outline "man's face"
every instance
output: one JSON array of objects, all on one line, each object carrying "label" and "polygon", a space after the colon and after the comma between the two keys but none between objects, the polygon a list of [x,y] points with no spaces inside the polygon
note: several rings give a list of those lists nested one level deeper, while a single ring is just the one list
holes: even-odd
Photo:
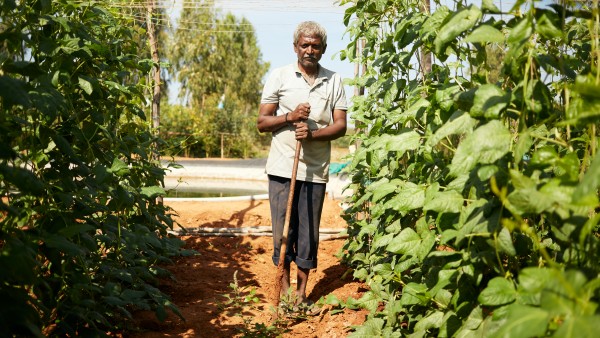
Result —
[{"label": "man's face", "polygon": [[294,46],[294,50],[296,53],[299,61],[303,68],[313,68],[317,67],[319,61],[324,53],[326,49],[326,45],[323,45],[321,38],[315,35],[308,36],[300,35],[298,42]]}]

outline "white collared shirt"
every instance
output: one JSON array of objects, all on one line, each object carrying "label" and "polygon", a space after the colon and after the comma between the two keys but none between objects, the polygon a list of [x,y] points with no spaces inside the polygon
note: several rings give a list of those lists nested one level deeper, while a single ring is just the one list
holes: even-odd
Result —
[{"label": "white collared shirt", "polygon": [[[333,109],[347,110],[347,104],[343,84],[340,75],[319,65],[319,72],[312,86],[304,79],[296,62],[272,71],[263,89],[261,104],[274,103],[279,104],[275,115],[283,115],[292,111],[301,103],[309,102],[311,109],[308,122],[310,130],[323,128],[333,123]],[[330,159],[331,147],[330,141],[320,141],[310,140],[302,143],[302,147],[297,175],[298,180],[321,183],[327,183]],[[271,146],[266,166],[266,174],[290,178],[294,159],[296,143],[294,126],[290,125],[273,132]]]}]

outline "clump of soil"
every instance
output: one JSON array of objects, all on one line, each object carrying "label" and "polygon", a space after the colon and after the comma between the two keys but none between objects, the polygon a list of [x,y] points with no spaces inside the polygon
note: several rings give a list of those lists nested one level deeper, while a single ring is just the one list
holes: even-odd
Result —
[{"label": "clump of soil", "polygon": [[[196,251],[198,255],[178,258],[173,265],[167,267],[174,275],[174,281],[164,281],[161,289],[169,295],[184,317],[185,321],[171,313],[164,322],[159,322],[152,313],[140,313],[135,316],[141,331],[128,335],[132,337],[228,337],[243,336],[243,330],[263,329],[275,323],[275,313],[271,296],[275,287],[276,266],[272,262],[272,237],[261,234],[231,237],[187,235],[182,237],[188,248]],[[187,228],[222,227],[230,228],[270,226],[270,212],[267,200],[220,202],[164,202],[177,212],[176,222]],[[353,279],[346,266],[342,265],[336,256],[343,244],[343,239],[321,241],[319,245],[319,267],[311,272],[307,289],[308,297],[315,302],[331,294],[344,301],[349,297],[358,298],[366,291],[365,285]],[[361,324],[367,315],[367,311],[343,310],[335,309],[330,305],[324,305],[318,315],[294,317],[280,316],[278,322],[283,337],[346,337],[352,326]],[[343,230],[346,225],[340,214],[339,200],[326,199],[322,219],[321,227]],[[253,292],[256,303],[235,298],[236,289],[244,295]],[[294,282],[295,270],[292,264],[292,282]]]}]

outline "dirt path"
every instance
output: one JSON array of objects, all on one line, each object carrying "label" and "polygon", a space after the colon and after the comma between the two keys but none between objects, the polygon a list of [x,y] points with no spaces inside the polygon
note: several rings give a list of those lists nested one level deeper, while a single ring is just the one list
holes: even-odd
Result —
[{"label": "dirt path", "polygon": [[[160,287],[170,295],[184,317],[185,322],[170,314],[165,322],[159,323],[151,313],[136,314],[142,331],[128,336],[133,337],[240,337],[242,330],[264,330],[260,325],[271,326],[274,313],[270,298],[275,285],[274,281],[276,270],[271,260],[272,250],[272,238],[267,236],[214,237],[184,236],[187,247],[198,252],[196,256],[180,258],[169,268],[174,274],[176,280],[166,282]],[[167,202],[178,214],[177,220],[183,227],[242,227],[270,225],[270,214],[267,200],[253,201],[225,202]],[[309,298],[315,301],[332,294],[343,300],[349,297],[359,298],[366,289],[364,284],[352,280],[351,273],[345,274],[348,269],[340,264],[335,255],[343,245],[343,239],[320,241],[319,254],[319,267],[311,272],[307,290]],[[363,322],[367,312],[347,310],[337,312],[329,305],[325,305],[318,316],[298,319],[281,319],[282,337],[346,337],[349,327]],[[340,216],[339,200],[326,199],[322,219],[322,228],[344,229],[345,223]],[[235,293],[232,284],[244,291],[255,290],[258,301],[253,307],[236,308],[226,304],[226,294],[232,297]],[[237,301],[237,305],[250,303]],[[233,282],[236,273],[237,283]]]}]

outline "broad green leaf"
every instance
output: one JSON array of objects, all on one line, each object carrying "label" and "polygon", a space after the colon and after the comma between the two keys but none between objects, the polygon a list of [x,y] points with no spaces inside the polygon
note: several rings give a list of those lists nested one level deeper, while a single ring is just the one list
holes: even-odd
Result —
[{"label": "broad green leaf", "polygon": [[154,198],[160,196],[164,196],[166,193],[164,189],[162,187],[158,186],[151,186],[149,187],[142,187],[141,192],[141,194],[145,197],[149,199]]},{"label": "broad green leaf", "polygon": [[497,239],[498,246],[500,250],[506,253],[511,256],[515,256],[516,254],[516,250],[513,244],[512,236],[511,235],[508,229],[504,227],[498,234]]},{"label": "broad green leaf", "polygon": [[580,95],[573,95],[572,101],[567,110],[567,117],[569,118],[568,122],[572,124],[583,123],[594,123],[600,120],[600,99],[590,99]]},{"label": "broad green leaf", "polygon": [[415,209],[422,208],[425,200],[425,187],[416,185],[416,184],[409,182],[403,182],[403,184],[398,187],[397,193],[395,197],[386,203],[386,207],[394,208],[393,209],[402,213],[405,213]]},{"label": "broad green leaf", "polygon": [[593,74],[586,75],[579,75],[576,79],[574,84],[572,87],[572,91],[577,93],[582,96],[588,99],[600,100],[600,85]]},{"label": "broad green leaf", "polygon": [[525,42],[533,33],[533,25],[531,21],[528,17],[524,17],[511,29],[507,39],[509,46],[513,44],[519,45]]},{"label": "broad green leaf", "polygon": [[583,199],[587,195],[592,194],[596,194],[597,189],[600,187],[600,156],[597,154],[593,159],[583,178],[576,188],[573,195],[573,200],[579,200]]},{"label": "broad green leaf", "polygon": [[589,292],[586,288],[587,279],[583,272],[579,270],[568,270],[566,271],[555,271],[556,278],[549,281],[542,293],[540,303],[542,308],[554,315],[569,315],[573,316],[586,315],[595,315],[598,304],[590,301],[591,296],[594,292]]},{"label": "broad green leaf", "polygon": [[574,182],[578,181],[579,172],[581,163],[576,152],[570,152],[565,155],[556,162],[555,165],[554,171],[557,176],[569,181]]},{"label": "broad green leaf", "polygon": [[336,306],[338,306],[343,303],[342,302],[335,294],[331,293],[329,293],[325,298],[325,304]]},{"label": "broad green leaf", "polygon": [[[433,295],[437,295],[438,291],[444,290],[444,288],[452,283],[452,280],[456,280],[457,270],[455,269],[443,269],[438,272],[437,277],[437,281],[435,285],[429,290]],[[441,256],[431,254],[429,257],[439,257]],[[435,251],[434,253],[439,253],[439,251]]]},{"label": "broad green leaf", "polygon": [[390,120],[390,123],[395,123],[407,121],[411,119],[416,119],[419,114],[421,114],[431,105],[429,101],[424,98],[420,98],[416,102],[411,104],[399,117],[394,120]]},{"label": "broad green leaf", "polygon": [[470,313],[466,320],[464,322],[462,327],[463,329],[474,330],[478,328],[481,324],[483,320],[483,312],[480,306],[476,306]]},{"label": "broad green leaf", "polygon": [[469,111],[472,107],[475,94],[476,89],[478,88],[470,88],[470,89],[458,92],[453,98],[457,108],[463,111]]},{"label": "broad green leaf", "polygon": [[375,292],[371,291],[366,291],[363,295],[357,302],[357,304],[359,304],[361,308],[367,309],[372,312],[375,312],[379,305],[380,301],[381,301],[379,297]]},{"label": "broad green leaf", "polygon": [[482,11],[484,12],[497,14],[501,13],[500,9],[494,4],[493,0],[482,0]]},{"label": "broad green leaf", "polygon": [[79,223],[77,224],[71,225],[64,228],[59,231],[59,233],[67,238],[87,232],[89,232],[95,229],[94,227],[88,224],[83,223]]},{"label": "broad green leaf", "polygon": [[414,253],[412,252],[407,252],[412,255],[415,255],[422,261],[430,254],[436,242],[436,237],[433,231],[427,231],[421,233],[421,242]]},{"label": "broad green leaf", "polygon": [[419,259],[417,257],[409,256],[401,256],[399,259],[398,263],[394,266],[394,271],[397,275],[401,275],[403,271],[404,272],[415,267],[416,266],[421,263]]},{"label": "broad green leaf", "polygon": [[83,255],[85,252],[85,248],[76,244],[64,237],[56,234],[55,234],[45,236],[44,240],[44,244],[50,248],[56,249],[63,253],[75,256]]},{"label": "broad green leaf", "polygon": [[373,239],[372,245],[377,248],[380,247],[386,247],[393,239],[395,235],[391,233],[383,235],[382,236],[379,232]]},{"label": "broad green leaf", "polygon": [[442,54],[446,45],[461,34],[473,27],[482,15],[481,11],[476,5],[471,5],[468,7],[464,8],[453,14],[451,18],[441,27],[438,34],[434,40],[435,53],[444,61],[448,55]]},{"label": "broad green leaf", "polygon": [[388,142],[387,146],[387,150],[392,151],[398,152],[398,157],[402,156],[406,151],[418,149],[420,145],[420,137],[418,133],[412,130],[403,132],[397,135],[392,136]]},{"label": "broad green leaf", "polygon": [[585,223],[580,232],[579,237],[579,245],[584,248],[585,242],[589,236],[596,236],[596,232],[593,230],[598,228],[598,225],[600,221],[600,214],[597,214],[592,217],[589,218]]},{"label": "broad green leaf", "polygon": [[450,175],[457,177],[462,174],[468,173],[472,169],[479,163],[484,164],[491,164],[498,160],[509,152],[512,137],[510,131],[499,121],[493,120],[478,128],[461,142],[452,160],[450,167]]},{"label": "broad green leaf", "polygon": [[543,36],[548,39],[552,39],[559,38],[563,35],[563,31],[557,26],[557,23],[560,27],[560,20],[555,13],[548,10],[541,10],[542,15],[537,18],[535,29]]},{"label": "broad green leaf", "polygon": [[7,181],[7,183],[12,184],[19,189],[22,193],[26,193],[35,196],[41,195],[44,191],[44,185],[42,181],[31,171],[26,169],[5,164],[0,162],[0,177]]},{"label": "broad green leaf", "polygon": [[108,169],[108,172],[113,173],[119,176],[123,176],[129,172],[129,167],[126,163],[121,160],[117,158],[116,157],[113,161],[110,169]]},{"label": "broad green leaf", "polygon": [[505,92],[497,86],[492,84],[486,84],[479,87],[475,93],[473,104],[470,111],[470,115],[474,117],[484,117],[488,119],[497,119],[510,102],[510,94]]},{"label": "broad green leaf", "polygon": [[[539,80],[528,80],[525,87],[524,83],[520,83],[515,96],[522,100],[527,109],[542,116],[547,116],[548,111],[551,109],[552,101],[552,95],[549,89],[545,83]],[[524,86],[524,92],[523,97],[520,96],[523,91]]]},{"label": "broad green leaf", "polygon": [[[353,275],[353,277],[359,280],[365,280],[368,278],[369,274],[369,273],[366,269],[362,268],[360,269],[354,270]],[[356,258],[357,255],[356,254],[354,258]]]},{"label": "broad green leaf", "polygon": [[421,238],[413,229],[409,228],[405,228],[390,242],[386,249],[390,252],[397,254],[406,254],[413,253],[418,248],[421,243]]},{"label": "broad green leaf", "polygon": [[442,308],[445,308],[451,305],[454,294],[454,293],[447,289],[442,289],[434,293],[434,299],[436,303],[440,304]]},{"label": "broad green leaf", "polygon": [[428,16],[423,24],[419,33],[424,37],[435,36],[440,29],[440,27],[446,19],[450,14],[449,8],[445,5],[441,5],[434,11]]},{"label": "broad green leaf", "polygon": [[571,204],[572,188],[567,186],[561,185],[559,179],[551,180],[547,183],[538,189],[538,183],[532,179],[515,170],[511,170],[510,175],[515,189],[508,196],[508,200],[513,210],[521,214],[532,213],[538,213],[551,210],[557,212],[563,216],[568,217],[566,208]]},{"label": "broad green leaf", "polygon": [[2,75],[0,78],[0,96],[5,106],[10,109],[14,105],[20,105],[27,108],[31,105],[30,97],[27,92],[27,87],[26,82],[22,81],[22,80]]},{"label": "broad green leaf", "polygon": [[452,115],[450,119],[437,130],[435,131],[434,135],[427,140],[427,144],[432,146],[437,144],[441,140],[451,135],[459,135],[472,132],[473,128],[477,125],[478,121],[466,113],[461,111],[457,111]]},{"label": "broad green leaf", "polygon": [[500,337],[504,338],[525,337],[541,337],[545,335],[550,315],[544,310],[534,307],[519,305],[515,304],[508,307],[508,317],[501,327],[499,331],[492,335],[493,338]]},{"label": "broad green leaf", "polygon": [[448,111],[454,106],[455,102],[454,98],[457,94],[461,92],[461,87],[457,84],[450,84],[436,90],[435,95],[435,100],[442,110]]},{"label": "broad green leaf", "polygon": [[425,331],[436,328],[440,328],[443,322],[444,312],[440,311],[435,311],[416,322],[414,330],[417,331]]},{"label": "broad green leaf", "polygon": [[161,304],[160,304],[156,307],[155,312],[155,314],[158,320],[162,322],[164,322],[167,316],[166,310],[165,307]]},{"label": "broad green leaf", "polygon": [[123,306],[130,305],[130,303],[124,300],[119,297],[113,296],[106,296],[101,299],[108,304],[115,306]]},{"label": "broad green leaf", "polygon": [[529,158],[527,154],[529,150],[533,144],[533,140],[529,131],[521,132],[516,142],[514,149],[513,154],[514,159],[517,164]]},{"label": "broad green leaf", "polygon": [[430,301],[431,297],[429,293],[426,285],[411,282],[405,285],[402,289],[400,303],[405,306],[410,305],[426,305]]},{"label": "broad green leaf", "polygon": [[522,269],[519,273],[518,279],[519,285],[519,291],[524,291],[530,293],[541,293],[544,288],[548,283],[551,279],[556,278],[554,271],[548,268],[528,267]]},{"label": "broad green leaf", "polygon": [[85,94],[91,95],[93,92],[93,88],[92,83],[82,77],[79,77],[78,79],[79,87],[85,91],[87,93]]},{"label": "broad green leaf", "polygon": [[546,167],[554,165],[558,161],[559,157],[554,147],[550,146],[546,146],[538,149],[534,152],[532,158],[531,156],[530,164],[536,166],[542,167]]},{"label": "broad green leaf", "polygon": [[504,35],[497,29],[491,25],[483,24],[478,27],[471,32],[462,42],[469,43],[486,43],[491,42],[502,43],[504,40]]},{"label": "broad green leaf", "polygon": [[377,264],[372,267],[372,272],[379,276],[383,277],[384,279],[393,278],[394,276],[394,271],[393,271],[390,263],[385,263],[381,264]]},{"label": "broad green leaf", "polygon": [[441,213],[459,213],[464,203],[464,199],[461,194],[454,190],[439,191],[435,191],[429,188],[426,192],[426,198],[423,207],[424,210],[428,210],[435,211]]},{"label": "broad green leaf", "polygon": [[137,290],[129,289],[125,289],[121,294],[122,299],[123,299],[129,302],[129,303],[133,303],[140,299],[146,295],[146,291]]},{"label": "broad green leaf", "polygon": [[470,215],[466,223],[462,224],[457,224],[458,230],[456,237],[456,245],[459,245],[463,239],[465,239],[469,235],[475,234],[480,236],[489,237],[490,233],[490,223],[494,223],[494,219],[490,217],[486,217],[481,209],[478,209]]},{"label": "broad green leaf", "polygon": [[449,183],[446,187],[447,190],[453,190],[458,192],[462,192],[464,189],[470,178],[468,174],[464,174],[457,177]]},{"label": "broad green leaf", "polygon": [[600,323],[600,316],[596,315],[592,315],[584,316],[578,315],[580,316],[569,316],[565,318],[560,325],[559,329],[554,333],[552,337],[559,338],[593,338],[598,336],[598,323]]},{"label": "broad green leaf", "polygon": [[384,326],[384,320],[381,318],[369,318],[361,325],[356,328],[356,330],[348,335],[348,338],[356,338],[377,337],[382,337],[382,330]]},{"label": "broad green leaf", "polygon": [[[35,272],[31,267],[37,264],[35,257],[36,253],[35,249],[17,238],[7,238],[0,249],[0,270],[3,274],[2,280],[6,281],[17,278],[21,280],[33,280],[35,277]],[[3,228],[2,231],[6,231]]]},{"label": "broad green leaf", "polygon": [[557,213],[561,218],[565,220],[574,215],[572,213],[587,214],[597,205],[597,198],[585,201],[588,203],[581,203],[584,201],[580,201],[579,204],[574,204],[572,199],[573,193],[575,189],[569,185],[563,184],[563,180],[556,178],[557,179],[552,179],[542,186],[539,191],[543,194],[551,197],[553,204],[549,207],[548,211]]},{"label": "broad green leaf", "polygon": [[508,195],[508,200],[514,209],[512,209],[520,214],[538,214],[546,210],[550,209],[555,201],[553,196],[549,196],[533,187],[529,187],[527,188],[518,188],[516,189]]},{"label": "broad green leaf", "polygon": [[478,297],[478,301],[483,305],[495,306],[507,304],[514,302],[517,294],[514,286],[513,282],[502,277],[496,277],[490,280],[486,288],[480,293]]},{"label": "broad green leaf", "polygon": [[500,169],[499,169],[497,165],[484,165],[480,167],[479,167],[477,171],[477,177],[482,181],[487,181],[492,178],[491,177],[496,175]]},{"label": "broad green leaf", "polygon": [[594,122],[600,118],[600,83],[597,82],[593,74],[586,75],[578,75],[575,80],[575,84],[571,88],[573,96],[567,110],[567,117],[575,123],[582,119],[585,122]]}]

